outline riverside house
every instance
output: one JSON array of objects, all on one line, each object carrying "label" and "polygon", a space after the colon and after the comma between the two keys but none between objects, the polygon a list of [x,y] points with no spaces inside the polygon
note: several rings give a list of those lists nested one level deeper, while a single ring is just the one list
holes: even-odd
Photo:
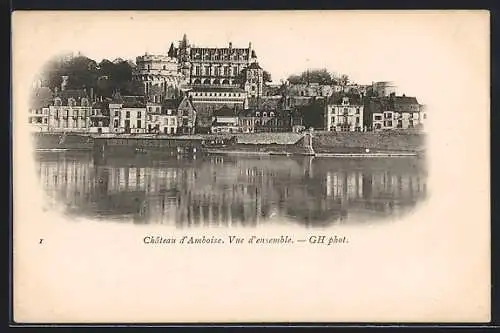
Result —
[{"label": "riverside house", "polygon": [[81,89],[76,90],[64,90],[59,92],[56,90],[54,102],[49,108],[48,127],[48,131],[59,132],[71,132],[84,133],[88,132],[90,123],[89,119],[92,109],[90,98],[85,90]]},{"label": "riverside house", "polygon": [[422,127],[426,119],[426,115],[424,107],[418,103],[417,97],[397,96],[393,93],[388,97],[371,98],[367,103],[368,110],[367,115],[367,124],[373,131],[377,131],[399,129],[410,129]]},{"label": "riverside house", "polygon": [[240,132],[239,121],[238,117],[233,109],[225,106],[215,111],[214,110],[214,114],[212,118],[212,122],[211,133],[236,133]]},{"label": "riverside house", "polygon": [[144,96],[122,96],[116,93],[109,105],[110,115],[110,128],[112,133],[128,133],[133,134],[146,133],[146,101]]},{"label": "riverside house", "polygon": [[364,106],[361,101],[360,97],[356,95],[351,96],[343,96],[339,98],[335,97],[330,98],[326,108],[326,113],[325,117],[326,123],[326,131],[363,131],[363,122]]}]

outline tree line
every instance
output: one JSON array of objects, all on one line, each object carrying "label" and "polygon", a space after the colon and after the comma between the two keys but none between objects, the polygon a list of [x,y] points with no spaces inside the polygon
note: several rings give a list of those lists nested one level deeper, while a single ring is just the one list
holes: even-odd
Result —
[{"label": "tree line", "polygon": [[346,85],[350,82],[348,75],[343,74],[341,75],[329,72],[327,69],[308,69],[299,74],[294,74],[290,75],[287,79],[290,84],[305,84],[316,83],[322,85],[334,85],[338,84],[342,85]]},{"label": "tree line", "polygon": [[68,76],[67,89],[94,89],[95,94],[105,97],[111,97],[114,91],[118,89],[125,94],[135,94],[137,90],[141,89],[141,85],[132,80],[133,67],[132,64],[121,59],[115,62],[105,59],[98,63],[94,60],[82,55],[74,57],[66,57],[62,56],[51,59],[44,67],[41,74],[42,78],[51,90],[60,89],[62,81],[62,76]]},{"label": "tree line", "polygon": [[[67,89],[85,89],[89,90],[93,88],[96,95],[106,97],[112,97],[113,93],[118,90],[124,95],[139,95],[143,94],[143,86],[139,83],[133,80],[133,76],[134,64],[124,60],[118,59],[113,62],[105,59],[98,63],[92,59],[82,55],[74,57],[59,56],[52,59],[43,67],[41,75],[43,79],[51,90],[60,89],[62,81],[62,76],[68,76]],[[271,82],[271,74],[264,70],[263,75],[264,82]],[[235,81],[243,83],[244,81],[243,72]]]}]

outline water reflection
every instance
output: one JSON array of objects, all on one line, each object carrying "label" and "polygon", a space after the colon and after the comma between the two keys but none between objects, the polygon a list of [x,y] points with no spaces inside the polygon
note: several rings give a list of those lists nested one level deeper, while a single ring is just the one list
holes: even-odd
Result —
[{"label": "water reflection", "polygon": [[426,197],[426,174],[424,161],[414,158],[368,159],[343,159],[300,157],[237,157],[217,156],[194,159],[175,157],[149,159],[143,156],[132,159],[111,158],[95,163],[90,154],[74,153],[39,153],[36,158],[41,184],[50,198],[48,205],[64,204],[68,214],[111,220],[132,221],[136,223],[155,223],[174,224],[179,227],[202,226],[252,226],[284,217],[307,226],[320,226],[351,221],[370,221],[389,216],[401,216]]}]

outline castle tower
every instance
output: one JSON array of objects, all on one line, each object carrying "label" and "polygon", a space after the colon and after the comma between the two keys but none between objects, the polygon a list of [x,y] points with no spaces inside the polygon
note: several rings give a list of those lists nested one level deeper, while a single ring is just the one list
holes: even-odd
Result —
[{"label": "castle tower", "polygon": [[258,97],[262,96],[263,84],[263,70],[257,62],[252,62],[246,69],[246,76],[245,89],[249,97]]}]

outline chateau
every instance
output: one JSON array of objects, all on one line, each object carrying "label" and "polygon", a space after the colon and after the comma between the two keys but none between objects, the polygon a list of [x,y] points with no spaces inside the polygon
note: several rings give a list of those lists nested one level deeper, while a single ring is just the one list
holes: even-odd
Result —
[{"label": "chateau", "polygon": [[172,43],[168,52],[168,57],[176,59],[181,73],[183,74],[188,85],[192,87],[201,86],[220,86],[240,88],[244,88],[250,96],[262,95],[263,78],[263,71],[258,64],[255,50],[253,50],[250,42],[246,48],[235,48],[230,41],[228,47],[191,47],[185,34],[177,47]]}]

